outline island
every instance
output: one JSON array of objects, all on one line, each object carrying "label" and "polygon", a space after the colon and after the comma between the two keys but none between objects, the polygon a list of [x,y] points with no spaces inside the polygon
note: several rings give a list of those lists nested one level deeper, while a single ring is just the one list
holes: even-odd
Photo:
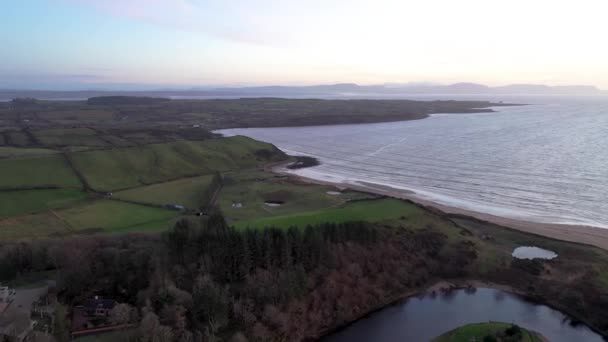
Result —
[{"label": "island", "polygon": [[527,330],[516,325],[498,322],[489,322],[485,323],[469,324],[450,331],[434,339],[432,342],[468,342],[472,341],[487,342],[543,342],[548,341],[539,334],[535,332]]}]

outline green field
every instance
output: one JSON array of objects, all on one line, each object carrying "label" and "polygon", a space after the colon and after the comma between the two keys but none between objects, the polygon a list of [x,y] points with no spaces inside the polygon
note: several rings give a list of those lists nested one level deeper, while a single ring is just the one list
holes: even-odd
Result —
[{"label": "green field", "polygon": [[81,183],[70,168],[62,155],[49,155],[47,156],[8,159],[0,159],[0,188],[18,188],[29,187],[52,186],[81,188]]},{"label": "green field", "polygon": [[39,213],[14,217],[4,219],[0,219],[0,240],[5,240],[27,238],[40,238],[49,236],[55,234],[65,234],[70,232],[69,226],[60,218],[49,211]]},{"label": "green field", "polygon": [[230,138],[214,139],[203,141],[181,141],[170,143],[145,145],[141,147],[114,149],[73,153],[72,157],[75,166],[84,176],[92,187],[97,190],[106,191],[124,189],[187,177],[214,173],[216,171],[225,171],[233,169],[251,167],[258,165],[263,161],[255,153],[260,150],[270,150],[272,145],[255,141],[244,137],[234,137]]},{"label": "green field", "polygon": [[178,204],[190,209],[196,209],[205,204],[205,196],[215,175],[207,175],[198,177],[189,178],[157,184],[121,191],[113,194],[113,197],[126,200],[157,205],[174,204]]},{"label": "green field", "polygon": [[[495,322],[490,322],[488,323],[483,323],[471,324],[460,327],[444,334],[432,341],[435,342],[457,342],[484,341],[484,337],[489,336],[497,337],[504,333],[505,330],[512,326],[511,324]],[[522,328],[521,329],[521,336],[522,338],[517,341],[526,342],[543,342],[544,340],[535,333]]]},{"label": "green field", "polygon": [[158,208],[109,200],[96,200],[81,205],[58,211],[57,214],[61,217],[75,230],[93,230],[97,229],[109,232],[152,231],[158,231],[166,229],[169,227],[173,219],[179,216],[179,212]]},{"label": "green field", "polygon": [[333,208],[314,211],[304,212],[287,215],[241,221],[234,224],[238,228],[259,228],[270,227],[287,228],[293,226],[301,227],[329,222],[337,223],[351,221],[380,221],[384,220],[397,219],[401,217],[407,217],[409,224],[420,224],[420,221],[426,221],[429,219],[426,212],[414,205],[406,202],[394,199],[379,199],[381,200],[360,201],[348,203],[340,208]]},{"label": "green field", "polygon": [[50,149],[38,148],[28,148],[6,147],[0,147],[0,158],[13,158],[17,157],[38,156],[59,153],[59,151]]},{"label": "green field", "polygon": [[[79,144],[64,148],[75,166],[96,190],[105,191],[124,190],[113,193],[117,200],[91,200],[91,195],[83,190],[83,186],[65,156],[54,150],[39,148],[0,147],[0,188],[7,190],[0,193],[0,239],[35,237],[82,232],[98,232],[155,231],[167,229],[181,213],[158,207],[167,204],[178,204],[190,209],[197,209],[206,205],[211,191],[210,184],[219,171],[251,169],[285,156],[271,145],[243,137],[236,137],[195,141],[179,141],[126,148],[95,150],[82,146],[83,141],[70,141],[75,137],[98,138],[99,132],[86,128],[37,130],[38,139],[51,143],[48,137],[61,139],[68,137],[66,141]],[[131,144],[116,135],[111,144]],[[141,205],[119,201],[119,199],[141,203]],[[104,134],[104,139],[113,136]]]},{"label": "green field", "polygon": [[495,269],[510,261],[513,249],[520,246],[536,246],[553,251],[558,254],[560,259],[571,264],[572,270],[567,274],[562,275],[565,277],[572,277],[586,269],[592,267],[604,285],[608,287],[608,256],[601,250],[580,244],[566,242],[532,234],[528,234],[512,229],[505,229],[501,227],[472,220],[462,218],[458,218],[453,220],[460,226],[468,230],[478,236],[487,235],[492,237],[492,243],[479,243],[479,247],[478,262],[480,271],[487,271]]},{"label": "green field", "polygon": [[66,124],[82,124],[82,122],[102,122],[114,119],[114,111],[110,110],[105,110],[82,108],[84,109],[64,110],[55,110],[38,113],[38,116],[46,120],[56,121],[57,123]]},{"label": "green field", "polygon": [[27,146],[31,143],[29,138],[25,133],[21,132],[9,132],[5,134],[8,136],[8,137],[11,144],[17,146]]},{"label": "green field", "polygon": [[86,193],[76,189],[44,189],[42,190],[36,190],[14,191],[0,192],[0,219],[12,216],[34,213],[51,208],[56,208],[68,205],[88,197]]},{"label": "green field", "polygon": [[[281,216],[335,207],[344,203],[340,196],[333,196],[326,193],[330,188],[318,185],[296,185],[275,179],[271,175],[261,172],[250,172],[237,175],[235,181],[230,181],[234,175],[227,175],[225,184],[221,191],[218,204],[224,214],[231,224],[241,221],[273,216]],[[268,200],[272,200],[285,202],[278,207],[270,207],[263,203]],[[241,203],[241,207],[232,207],[237,203]]]},{"label": "green field", "polygon": [[88,128],[73,128],[71,129],[53,129],[34,131],[33,134],[40,143],[46,146],[89,146],[100,147],[109,146],[109,144],[97,136],[95,131]]}]

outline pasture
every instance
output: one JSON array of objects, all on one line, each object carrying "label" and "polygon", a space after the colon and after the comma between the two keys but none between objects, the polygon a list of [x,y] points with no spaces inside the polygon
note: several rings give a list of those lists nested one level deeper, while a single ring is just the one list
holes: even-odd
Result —
[{"label": "pasture", "polygon": [[87,128],[73,128],[71,129],[52,129],[35,131],[32,133],[41,144],[45,146],[81,146],[104,147],[110,146],[110,144],[98,136],[94,130]]},{"label": "pasture", "polygon": [[32,143],[30,139],[25,133],[18,131],[14,131],[10,132],[6,132],[5,135],[6,143],[14,146],[21,147],[27,146],[32,144]]},{"label": "pasture", "polygon": [[158,231],[166,229],[170,226],[173,219],[179,216],[179,212],[158,208],[104,199],[104,200],[91,201],[75,206],[58,211],[57,214],[62,218],[75,230],[81,230],[111,232],[150,231]]},{"label": "pasture", "polygon": [[49,155],[45,156],[31,157],[24,158],[0,159],[0,188],[9,189],[41,187],[46,187],[51,186],[62,187],[81,188],[81,183],[67,163],[62,155]]},{"label": "pasture", "polygon": [[[271,174],[260,172],[243,172],[236,174],[226,174],[225,183],[219,197],[218,204],[223,213],[231,224],[265,217],[289,215],[304,212],[339,206],[345,202],[340,197],[326,194],[331,188],[319,185],[297,185],[276,178]],[[283,202],[278,206],[269,206],[265,204],[266,201],[277,202]]]},{"label": "pasture", "polygon": [[392,199],[381,199],[375,200],[351,202],[337,208],[331,208],[305,212],[301,212],[285,215],[240,221],[234,224],[236,228],[262,228],[269,227],[288,228],[293,226],[302,227],[329,222],[338,223],[350,221],[367,221],[374,222],[388,220],[394,220],[403,217],[407,219],[407,223],[411,225],[421,226],[429,220],[427,212],[412,204],[400,200]]},{"label": "pasture", "polygon": [[52,149],[38,148],[25,148],[9,147],[5,146],[0,148],[0,158],[14,158],[19,157],[38,156],[42,156],[52,154],[56,154],[60,152]]},{"label": "pasture", "polygon": [[50,209],[63,207],[85,199],[87,194],[77,189],[41,189],[39,190],[8,191],[0,192],[0,219],[13,216],[33,213]]},{"label": "pasture", "polygon": [[189,209],[196,209],[207,204],[207,195],[210,190],[214,175],[199,176],[201,177],[186,178],[168,182],[150,185],[122,191],[113,194],[113,197],[130,201],[157,205],[174,204],[181,205]]},{"label": "pasture", "polygon": [[47,210],[48,211],[8,218],[0,219],[0,239],[5,241],[13,239],[40,238],[47,237],[59,234],[67,234],[71,232],[69,225],[52,212]]},{"label": "pasture", "polygon": [[255,141],[251,139],[242,137],[232,138],[213,139],[202,141],[182,141],[160,144],[152,144],[139,147],[80,152],[72,154],[74,165],[84,176],[90,185],[95,189],[101,191],[109,191],[125,189],[183,178],[213,173],[217,171],[225,171],[259,165],[270,160],[258,155],[261,150],[281,155],[272,149],[272,145]]}]

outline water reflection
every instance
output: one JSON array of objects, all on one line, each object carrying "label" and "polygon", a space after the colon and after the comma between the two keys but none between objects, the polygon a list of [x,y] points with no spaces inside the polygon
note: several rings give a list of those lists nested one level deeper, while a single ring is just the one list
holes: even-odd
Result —
[{"label": "water reflection", "polygon": [[603,341],[602,337],[583,325],[573,326],[568,318],[563,314],[546,306],[529,302],[518,296],[494,289],[478,289],[477,291],[457,290],[444,294],[434,296],[414,297],[398,305],[392,306],[359,321],[343,330],[323,339],[322,342],[356,342],[379,341],[385,342],[428,341],[441,334],[465,324],[492,321],[498,321],[517,324],[525,328],[539,332],[553,342],[588,341]]},{"label": "water reflection", "polygon": [[558,256],[555,252],[537,247],[531,246],[516,247],[512,253],[512,257],[519,259],[541,259],[550,260],[555,258]]}]

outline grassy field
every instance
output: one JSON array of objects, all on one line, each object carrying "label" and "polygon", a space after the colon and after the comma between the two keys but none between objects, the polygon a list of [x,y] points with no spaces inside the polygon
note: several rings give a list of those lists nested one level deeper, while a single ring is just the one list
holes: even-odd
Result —
[{"label": "grassy field", "polygon": [[28,187],[49,186],[68,187],[81,188],[81,183],[66,162],[63,156],[59,155],[50,155],[46,156],[12,159],[0,159],[0,188],[17,188]]},{"label": "grassy field", "polygon": [[[472,101],[422,101],[400,100],[331,100],[309,99],[286,99],[265,97],[259,98],[201,100],[173,100],[165,102],[134,105],[130,104],[95,105],[82,101],[43,101],[23,107],[9,108],[10,104],[0,104],[0,119],[12,120],[2,127],[21,126],[27,119],[27,126],[32,128],[65,127],[84,124],[97,128],[103,127],[140,128],[144,126],[151,128],[165,128],[169,126],[196,127],[208,130],[241,127],[270,127],[383,122],[422,119],[433,113],[467,113],[484,111],[480,109],[494,105],[488,102]],[[88,95],[80,92],[77,97]]]},{"label": "grassy field", "polygon": [[21,157],[36,156],[40,156],[59,153],[59,151],[51,149],[37,148],[27,148],[5,147],[0,147],[0,158],[10,158]]},{"label": "grassy field", "polygon": [[83,122],[103,122],[113,120],[115,115],[114,111],[110,110],[83,109],[77,110],[59,110],[43,112],[38,114],[42,119],[49,120],[64,124],[80,124]]},{"label": "grassy field", "polygon": [[[591,248],[585,245],[561,241],[522,232],[472,220],[464,219],[453,220],[460,226],[465,228],[477,236],[487,236],[491,238],[491,243],[478,242],[479,247],[479,265],[480,271],[488,271],[503,266],[511,260],[511,254],[514,248],[521,246],[535,246],[553,251],[559,256],[556,262],[561,263],[568,263],[571,269],[567,274],[563,274],[563,279],[574,279],[588,269],[593,268],[604,285],[608,288],[608,255],[598,248]],[[554,276],[560,277],[560,273],[553,269]]]},{"label": "grassy field", "polygon": [[109,146],[109,144],[99,137],[97,135],[95,131],[88,128],[74,128],[70,129],[53,129],[34,131],[33,134],[40,143],[46,146],[85,146],[102,147]]},{"label": "grassy field", "polygon": [[[248,172],[237,174],[229,174],[225,176],[225,184],[221,191],[218,203],[223,213],[231,224],[243,221],[273,216],[281,216],[335,207],[344,203],[340,196],[333,196],[326,193],[330,188],[318,185],[294,185],[276,178],[271,174],[260,172]],[[264,204],[265,201],[279,201],[284,202],[281,206],[271,207]],[[237,203],[241,203],[242,207],[232,207]]]},{"label": "grassy field", "polygon": [[76,189],[43,189],[41,190],[11,191],[5,192],[0,192],[0,219],[12,216],[35,213],[41,211],[51,208],[56,208],[68,205],[84,199],[88,196],[86,193]]},{"label": "grassy field", "polygon": [[8,139],[11,144],[17,146],[27,146],[31,144],[31,142],[29,138],[25,133],[21,132],[10,132],[5,135],[7,135],[9,139]]},{"label": "grassy field", "polygon": [[337,223],[349,221],[378,221],[396,219],[403,217],[407,219],[407,224],[419,226],[424,225],[429,219],[428,214],[416,206],[406,202],[394,199],[379,199],[381,200],[360,201],[348,203],[341,207],[305,212],[301,212],[288,215],[277,216],[258,219],[244,220],[236,223],[234,227],[241,228],[258,228],[271,227],[287,228],[293,226],[303,227],[307,225],[312,225],[327,222],[332,222]]},{"label": "grassy field", "polygon": [[[112,232],[163,230],[170,226],[174,218],[180,216],[179,212],[154,207],[150,205],[178,204],[194,210],[201,207],[209,196],[209,187],[217,171],[251,169],[284,156],[271,145],[243,137],[233,137],[198,141],[179,141],[126,148],[117,148],[98,150],[81,150],[88,147],[77,145],[66,147],[74,164],[95,189],[104,191],[125,190],[114,193],[117,198],[149,205],[140,205],[110,200],[86,200],[91,196],[82,190],[82,184],[64,156],[51,149],[6,147],[0,148],[0,187],[10,191],[0,192],[0,238],[23,238],[75,233],[80,231],[89,232],[103,231]],[[74,137],[98,137],[100,132],[87,128],[38,130],[38,139],[43,140],[49,137],[61,139],[67,136],[69,141]],[[117,137],[112,143],[131,143],[121,137]],[[150,135],[160,134],[162,139],[168,138],[164,132],[150,131]],[[70,141],[80,144],[84,141]]]},{"label": "grassy field", "polygon": [[271,145],[242,137],[227,138],[202,141],[182,141],[170,143],[145,145],[140,147],[81,152],[72,154],[75,167],[82,173],[92,187],[97,190],[108,191],[128,188],[171,180],[184,177],[189,177],[240,168],[253,167],[262,163],[256,152],[260,150],[271,150]]},{"label": "grassy field", "polygon": [[58,211],[57,214],[65,220],[73,229],[82,230],[93,230],[97,229],[107,232],[152,231],[158,231],[166,229],[169,227],[174,218],[179,217],[179,212],[110,200],[98,200]]},{"label": "grassy field", "polygon": [[114,193],[113,197],[126,200],[157,205],[174,204],[178,204],[190,209],[196,209],[205,204],[204,201],[204,196],[209,188],[214,177],[214,175],[199,176],[201,177],[188,178],[126,190]]},{"label": "grassy field", "polygon": [[25,215],[3,219],[0,219],[0,240],[5,240],[28,238],[40,238],[50,236],[56,234],[66,234],[70,232],[70,227],[60,218],[49,211],[47,211],[29,215]]},{"label": "grassy field", "polygon": [[[444,334],[432,341],[435,342],[461,342],[480,341],[484,341],[484,337],[489,336],[495,337],[504,333],[505,330],[512,326],[511,324],[496,322],[491,322],[487,323],[483,323],[471,324],[463,326]],[[543,342],[543,339],[533,332],[521,328],[522,334],[522,338],[517,341],[526,342]]]}]

